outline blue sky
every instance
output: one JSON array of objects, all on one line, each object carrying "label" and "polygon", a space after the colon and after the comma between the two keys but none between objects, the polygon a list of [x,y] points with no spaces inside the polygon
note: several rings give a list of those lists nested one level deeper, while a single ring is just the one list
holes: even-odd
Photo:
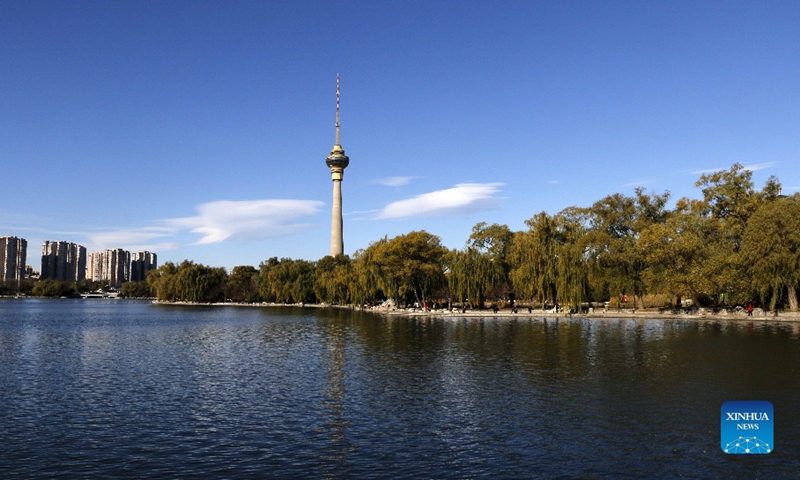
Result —
[{"label": "blue sky", "polygon": [[426,1],[343,2],[261,1],[0,2],[0,233],[28,239],[28,263],[37,268],[41,242],[66,239],[96,251],[110,247],[157,252],[160,263],[187,259],[213,266],[255,265],[272,256],[316,260],[329,253],[332,184],[325,160],[334,143],[336,74],[341,74],[341,143],[350,160],[343,183],[345,253],[350,254],[379,239],[422,229],[439,236],[448,248],[462,247],[476,222],[500,223],[521,231],[525,220],[540,212],[555,213],[568,206],[588,206],[610,193],[632,194],[637,185],[656,193],[701,197],[693,184],[703,172],[727,169],[736,161],[752,169],[757,189],[773,174],[790,194],[800,189],[800,2],[563,1]]}]

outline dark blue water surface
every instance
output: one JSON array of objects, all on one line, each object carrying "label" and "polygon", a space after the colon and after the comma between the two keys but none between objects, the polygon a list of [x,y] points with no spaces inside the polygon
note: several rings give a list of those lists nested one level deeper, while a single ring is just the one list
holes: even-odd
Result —
[{"label": "dark blue water surface", "polygon": [[[494,319],[382,317],[366,313],[332,309],[161,306],[138,301],[4,299],[0,307],[0,478],[31,477],[63,478],[166,477],[199,478],[531,478],[674,478],[792,478],[800,471],[800,324],[660,320],[501,318]],[[720,405],[727,400],[770,400],[775,408],[775,448],[770,455],[726,455],[719,448]]]}]

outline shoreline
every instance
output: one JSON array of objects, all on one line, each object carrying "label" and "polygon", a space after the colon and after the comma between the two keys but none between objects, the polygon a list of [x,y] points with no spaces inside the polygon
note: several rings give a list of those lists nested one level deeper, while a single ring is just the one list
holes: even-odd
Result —
[{"label": "shoreline", "polygon": [[719,320],[771,322],[800,322],[800,312],[772,312],[754,311],[753,316],[748,316],[746,312],[729,312],[725,310],[717,312],[698,310],[688,313],[661,312],[653,310],[613,310],[585,313],[554,312],[547,310],[535,310],[528,312],[526,308],[515,313],[507,309],[494,312],[490,309],[482,310],[450,311],[442,309],[426,310],[420,308],[398,309],[389,309],[384,307],[360,308],[351,305],[346,306],[323,304],[254,303],[252,304],[228,302],[218,303],[168,302],[154,301],[152,303],[158,305],[197,306],[219,307],[223,306],[240,307],[284,308],[288,307],[303,308],[332,308],[366,312],[388,317],[432,317],[445,319],[452,318],[546,318],[593,319],[601,320],[610,319],[710,320]]},{"label": "shoreline", "polygon": [[635,312],[622,310],[618,311],[583,313],[571,313],[562,312],[556,313],[548,311],[535,310],[531,312],[523,311],[515,313],[508,311],[501,311],[497,313],[490,311],[469,311],[463,312],[429,311],[410,311],[394,310],[390,311],[374,312],[382,315],[391,316],[452,318],[554,318],[603,320],[624,319],[685,320],[731,321],[754,322],[800,322],[800,312],[785,312],[777,314],[765,314],[749,316],[747,314],[723,313],[667,313],[644,310]]},{"label": "shoreline", "polygon": [[[412,308],[402,309],[381,306],[362,308],[351,305],[344,306],[327,304],[299,303],[255,303],[215,302],[159,301],[152,298],[112,298],[116,301],[134,300],[141,301],[148,301],[155,305],[166,306],[226,307],[271,308],[330,308],[366,312],[388,317],[396,317],[400,316],[411,317],[460,318],[558,318],[593,319],[600,320],[611,319],[716,320],[775,322],[800,322],[800,312],[781,311],[777,312],[766,312],[759,308],[755,309],[751,317],[744,310],[736,311],[721,310],[715,313],[709,309],[700,308],[688,313],[677,311],[660,311],[656,309],[646,309],[640,310],[628,309],[600,311],[585,313],[554,312],[550,310],[533,310],[529,313],[525,307],[516,313],[507,308],[495,312],[490,309],[480,310],[457,310]],[[26,297],[0,296],[1,300],[12,299],[46,299],[49,297]],[[66,297],[52,299],[54,300],[65,299]],[[95,299],[82,299],[90,302]]]}]

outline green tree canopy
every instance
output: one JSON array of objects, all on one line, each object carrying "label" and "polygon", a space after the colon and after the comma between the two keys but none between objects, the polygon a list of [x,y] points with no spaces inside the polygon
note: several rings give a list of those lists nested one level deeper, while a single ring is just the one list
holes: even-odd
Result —
[{"label": "green tree canopy", "polygon": [[516,292],[526,298],[543,303],[566,303],[578,308],[585,297],[587,278],[587,267],[583,240],[586,232],[584,225],[585,217],[579,209],[566,209],[553,217],[543,211],[525,222],[529,228],[527,232],[518,232],[514,237],[509,250],[509,259],[511,268],[509,276]]},{"label": "green tree canopy", "polygon": [[367,250],[369,254],[368,258],[373,262],[377,270],[377,276],[384,292],[391,292],[394,299],[399,304],[401,295],[411,294],[418,303],[426,304],[432,291],[444,284],[444,274],[443,265],[446,249],[442,246],[439,238],[424,231],[413,231],[408,234],[398,236],[390,240],[379,241],[371,245]]},{"label": "green tree canopy", "polygon": [[468,302],[479,308],[484,308],[487,293],[502,282],[504,275],[502,265],[492,259],[489,253],[483,253],[472,247],[467,247],[463,250],[454,250],[448,251],[444,258],[447,272],[447,280],[451,294],[459,302]]},{"label": "green tree canopy", "polygon": [[33,285],[32,292],[33,296],[48,297],[57,297],[70,295],[75,292],[72,287],[65,282],[51,279],[41,279]]},{"label": "green tree canopy", "polygon": [[130,282],[130,281],[122,284],[120,288],[120,296],[128,298],[147,298],[152,296],[150,285],[145,281],[140,281]]},{"label": "green tree canopy", "polygon": [[800,195],[764,202],[751,216],[744,233],[742,247],[740,251],[740,261],[746,268],[746,272],[753,289],[758,293],[763,301],[769,300],[770,309],[774,309],[785,291],[791,311],[798,311],[797,289],[800,285]]},{"label": "green tree canopy", "polygon": [[179,300],[176,282],[177,266],[172,262],[166,262],[155,270],[148,272],[147,282],[152,292],[154,292],[158,300],[165,301]]},{"label": "green tree canopy", "polygon": [[259,272],[254,266],[235,266],[227,277],[226,294],[227,298],[236,302],[242,302],[253,303],[260,300],[258,278],[259,280]]},{"label": "green tree canopy", "polygon": [[305,260],[295,260],[288,258],[278,259],[274,258],[262,263],[259,275],[260,292],[262,297],[268,301],[274,301],[286,303],[300,303],[317,301],[314,295],[315,272],[313,263]]},{"label": "green tree canopy", "polygon": [[193,302],[216,302],[224,300],[224,291],[227,275],[223,267],[210,267],[185,260],[178,266],[171,262],[167,262],[156,270],[148,273],[147,282],[159,300],[173,301],[173,300]]},{"label": "green tree canopy", "polygon": [[328,303],[347,304],[351,299],[351,291],[355,285],[353,264],[347,255],[336,255],[335,257],[331,256],[326,256],[316,262],[315,273],[314,293],[319,300]]},{"label": "green tree canopy", "polygon": [[584,240],[594,290],[606,291],[610,294],[633,294],[636,308],[644,308],[643,297],[647,289],[645,279],[649,266],[646,253],[640,246],[640,237],[645,230],[653,225],[663,225],[670,215],[666,207],[670,193],[647,195],[642,188],[636,188],[634,197],[629,197],[619,194],[610,195],[598,201],[592,207],[582,210],[588,218],[590,227]]}]

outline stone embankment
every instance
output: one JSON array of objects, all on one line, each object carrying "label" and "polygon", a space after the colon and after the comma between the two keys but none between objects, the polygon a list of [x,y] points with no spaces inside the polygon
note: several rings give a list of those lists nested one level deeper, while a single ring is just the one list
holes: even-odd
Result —
[{"label": "stone embankment", "polygon": [[534,309],[530,311],[526,308],[519,309],[515,312],[510,309],[501,309],[496,312],[491,309],[480,310],[407,308],[375,307],[367,310],[386,315],[407,316],[418,316],[486,318],[503,317],[535,318],[539,317],[594,318],[599,319],[610,318],[688,319],[760,321],[800,321],[800,312],[774,312],[756,308],[751,316],[743,309],[706,309],[702,308],[689,310],[641,309],[590,309],[584,313],[571,313],[567,311],[561,311]]},{"label": "stone embankment", "polygon": [[491,309],[451,309],[397,308],[393,306],[381,306],[358,308],[351,305],[343,306],[325,304],[281,303],[237,303],[233,302],[217,303],[199,303],[179,301],[170,302],[153,300],[153,304],[169,305],[270,307],[335,308],[357,309],[383,315],[396,316],[412,316],[454,318],[584,318],[605,319],[633,318],[660,319],[694,319],[717,320],[762,321],[800,321],[800,312],[775,312],[754,308],[752,317],[743,309],[689,309],[672,310],[658,309],[590,309],[583,313],[571,313],[567,311],[556,312],[551,309],[546,310],[521,308],[515,312],[510,309],[500,309],[496,312]]}]

